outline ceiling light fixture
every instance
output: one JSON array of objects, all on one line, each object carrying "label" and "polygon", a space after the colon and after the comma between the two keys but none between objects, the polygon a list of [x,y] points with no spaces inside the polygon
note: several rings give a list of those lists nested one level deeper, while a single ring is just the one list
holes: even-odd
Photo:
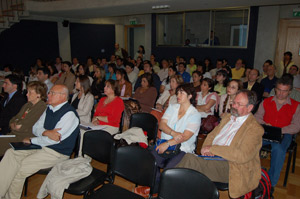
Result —
[{"label": "ceiling light fixture", "polygon": [[169,9],[170,7],[170,5],[154,5],[156,6],[152,6],[153,11],[154,10],[163,9]]}]

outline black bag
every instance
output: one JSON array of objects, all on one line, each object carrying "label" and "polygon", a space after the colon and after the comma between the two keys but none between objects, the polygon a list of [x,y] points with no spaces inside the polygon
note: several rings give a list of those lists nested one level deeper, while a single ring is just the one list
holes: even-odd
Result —
[{"label": "black bag", "polygon": [[271,197],[271,182],[268,174],[265,169],[262,168],[261,171],[261,179],[259,182],[259,186],[254,190],[239,198],[242,199],[270,199]]},{"label": "black bag", "polygon": [[[172,158],[178,154],[179,154],[181,150],[180,151],[181,144],[176,144],[178,145],[169,146],[167,150],[164,153],[160,154],[159,153],[157,154],[164,158]],[[162,139],[158,139],[156,142],[154,150],[155,148],[156,150],[156,147],[165,142],[169,140]]]}]

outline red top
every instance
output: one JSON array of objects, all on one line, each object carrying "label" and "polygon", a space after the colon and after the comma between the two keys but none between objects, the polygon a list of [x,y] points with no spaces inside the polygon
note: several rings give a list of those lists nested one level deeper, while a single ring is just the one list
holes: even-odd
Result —
[{"label": "red top", "polygon": [[270,98],[265,99],[263,103],[264,108],[265,112],[263,119],[265,122],[270,124],[273,126],[277,127],[282,128],[291,124],[291,123],[293,116],[295,113],[299,103],[296,101],[290,98],[291,102],[291,104],[286,103],[288,104],[283,105],[279,111],[277,111],[277,109],[275,101],[271,99],[273,99],[273,97],[268,97]]},{"label": "red top", "polygon": [[94,116],[107,116],[108,118],[108,122],[99,121],[99,125],[107,125],[115,127],[119,127],[120,123],[121,116],[123,111],[124,111],[124,105],[123,100],[119,97],[115,97],[115,99],[109,103],[108,104],[104,104],[104,100],[108,97],[102,97],[99,102],[96,109]]}]

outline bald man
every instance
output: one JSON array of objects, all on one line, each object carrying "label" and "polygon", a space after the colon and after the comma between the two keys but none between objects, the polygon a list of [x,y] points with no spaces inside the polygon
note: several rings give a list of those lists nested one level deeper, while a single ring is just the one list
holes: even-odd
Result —
[{"label": "bald man", "polygon": [[74,108],[67,102],[69,93],[67,87],[63,85],[54,85],[48,93],[48,107],[33,127],[32,132],[37,137],[27,138],[23,140],[24,143],[40,145],[43,149],[31,150],[18,150],[8,149],[0,163],[0,198],[14,199],[18,199],[21,197],[23,186],[25,179],[40,170],[54,166],[56,164],[69,158],[73,150],[79,131],[79,118]]}]

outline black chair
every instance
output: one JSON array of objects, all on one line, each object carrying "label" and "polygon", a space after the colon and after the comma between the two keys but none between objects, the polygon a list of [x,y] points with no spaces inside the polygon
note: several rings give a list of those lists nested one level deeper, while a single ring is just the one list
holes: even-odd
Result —
[{"label": "black chair", "polygon": [[211,180],[201,173],[191,169],[181,168],[176,168],[174,169],[168,169],[164,170],[162,174],[159,189],[158,198],[165,199],[184,199],[182,198],[197,199],[201,198],[210,199],[219,199],[219,192],[214,184]]},{"label": "black chair", "polygon": [[228,183],[214,182],[213,182],[218,190],[221,191],[228,191],[228,188],[229,184]]},{"label": "black chair", "polygon": [[93,159],[102,163],[107,164],[107,172],[102,171],[95,168],[93,168],[92,172],[89,176],[71,184],[70,184],[69,188],[64,191],[67,193],[78,195],[84,195],[84,198],[87,198],[89,194],[93,193],[94,189],[106,181],[112,182],[113,180],[111,174],[111,165],[113,158],[114,152],[115,150],[113,137],[105,131],[99,130],[92,130],[94,131],[89,131],[84,134],[83,142],[82,151],[83,156],[87,155]]},{"label": "black chair", "polygon": [[[116,174],[136,184],[136,185],[149,186],[150,188],[150,199],[152,195],[155,183],[155,178],[157,166],[154,156],[146,149],[136,146],[125,146],[117,149],[116,152],[112,171],[114,176]],[[131,199],[145,199],[143,197],[116,185],[109,183],[110,184],[105,184],[93,194],[91,195],[90,199],[99,199],[97,198],[106,199],[118,199],[122,198]]]},{"label": "black chair", "polygon": [[[296,159],[297,147],[296,136],[293,136],[292,141],[288,149],[287,148],[288,158],[287,165],[285,174],[283,186],[286,187],[287,182],[292,158],[293,157],[292,169],[292,173],[296,172],[295,171],[295,165]],[[271,149],[271,145],[265,145],[260,149],[263,151],[271,152],[272,148]]]},{"label": "black chair", "polygon": [[143,131],[147,131],[148,141],[153,141],[153,143],[155,143],[158,129],[158,122],[156,118],[151,114],[147,113],[136,113],[132,115],[131,115],[129,128],[135,127],[139,127],[143,129]]}]

